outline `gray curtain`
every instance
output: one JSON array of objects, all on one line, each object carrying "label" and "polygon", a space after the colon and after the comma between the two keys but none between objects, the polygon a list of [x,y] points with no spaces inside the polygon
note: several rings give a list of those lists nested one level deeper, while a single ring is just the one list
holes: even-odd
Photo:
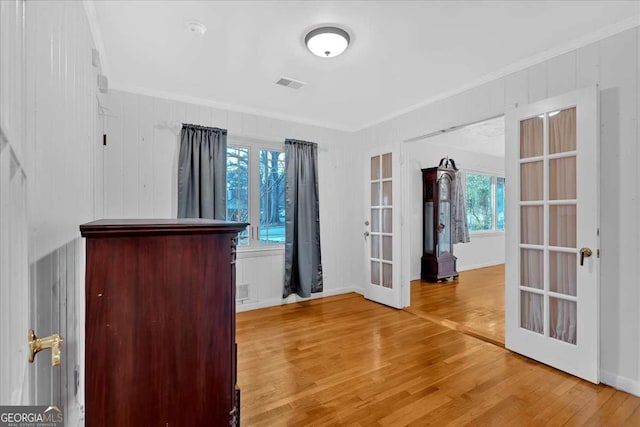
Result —
[{"label": "gray curtain", "polygon": [[310,297],[311,293],[322,292],[323,286],[320,240],[318,178],[317,167],[317,144],[309,142],[287,139],[285,143],[286,158],[285,162],[286,180],[285,190],[286,220],[284,298],[295,292],[302,297]]},{"label": "gray curtain", "polygon": [[178,218],[191,218],[226,219],[226,164],[227,130],[223,129],[184,124],[181,131],[180,147],[178,169]]},{"label": "gray curtain", "polygon": [[452,206],[452,239],[453,243],[466,243],[470,242],[466,212],[466,192],[463,185],[461,172],[457,171],[455,175],[455,181],[454,202]]}]

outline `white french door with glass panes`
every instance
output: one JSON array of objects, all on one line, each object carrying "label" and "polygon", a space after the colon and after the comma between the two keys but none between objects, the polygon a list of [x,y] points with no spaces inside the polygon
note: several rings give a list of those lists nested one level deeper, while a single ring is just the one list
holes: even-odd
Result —
[{"label": "white french door with glass panes", "polygon": [[364,228],[363,232],[366,266],[365,298],[396,308],[402,308],[402,299],[400,277],[400,213],[399,209],[400,189],[400,176],[399,157],[394,149],[370,153],[366,161],[365,176],[366,195]]},{"label": "white french door with glass panes", "polygon": [[506,148],[507,212],[508,218],[506,263],[506,348],[595,383],[599,380],[599,126],[597,88],[589,88],[514,109],[506,114]]},{"label": "white french door with glass panes", "polygon": [[246,230],[239,234],[238,244],[239,248],[256,249],[283,246],[285,242],[285,154],[283,145],[271,145],[252,140],[238,141],[231,139],[227,144],[227,220],[250,223]]}]

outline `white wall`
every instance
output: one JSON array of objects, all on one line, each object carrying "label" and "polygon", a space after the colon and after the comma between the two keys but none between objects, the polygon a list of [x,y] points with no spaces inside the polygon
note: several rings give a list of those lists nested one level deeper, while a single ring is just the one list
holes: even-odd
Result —
[{"label": "white wall", "polygon": [[0,344],[0,405],[29,404],[29,369],[25,348],[25,338],[29,325],[28,258],[26,207],[27,168],[25,150],[25,142],[24,51],[24,24],[21,19],[24,12],[24,2],[0,2]]},{"label": "white wall", "polygon": [[[361,264],[352,260],[361,253],[353,251],[354,243],[342,238],[348,233],[349,222],[344,219],[353,217],[354,206],[350,202],[352,194],[345,190],[349,184],[350,151],[344,148],[350,144],[350,134],[318,127],[218,109],[211,107],[112,90],[105,98],[107,145],[104,149],[104,216],[108,218],[136,217],[167,218],[176,217],[177,195],[177,163],[180,123],[189,123],[228,129],[228,140],[238,137],[252,138],[272,141],[293,138],[317,142],[319,146],[319,180],[322,257],[324,273],[324,293],[315,296],[324,296],[351,291],[359,284],[352,280]],[[249,284],[250,300],[238,306],[238,311],[282,303],[283,250],[249,253],[239,249],[237,266],[237,284]]]},{"label": "white wall", "polygon": [[[448,147],[430,142],[438,136],[428,139],[407,143],[405,152],[408,160],[404,167],[409,167],[410,187],[410,212],[406,213],[409,230],[420,230],[410,234],[411,238],[411,280],[420,279],[420,259],[422,255],[422,184],[421,169],[437,166],[441,158],[446,156],[455,160],[457,168],[465,170],[481,171],[504,176],[504,158],[480,153],[461,150],[452,146]],[[476,233],[472,235],[469,243],[454,244],[454,254],[457,258],[457,270],[461,271],[505,263],[505,237],[503,232],[486,234]]]},{"label": "white wall", "polygon": [[[26,2],[26,111],[27,133],[29,250],[31,298],[34,303],[31,324],[37,327],[36,333],[41,336],[59,332],[65,338],[61,369],[50,369],[44,356],[31,367],[38,386],[32,399],[41,404],[54,402],[64,405],[68,425],[81,424],[84,383],[84,244],[80,237],[79,225],[94,219],[94,160],[99,142],[96,133],[97,103],[96,98],[98,69],[92,66],[92,50],[94,46],[87,17],[82,2],[59,1],[55,2]],[[79,389],[76,397],[76,381]]]},{"label": "white wall", "polygon": [[475,88],[436,102],[358,132],[357,140],[362,148],[392,142],[396,143],[457,125],[473,122],[500,115],[516,104],[525,104],[580,88],[599,85],[601,92],[601,269],[601,374],[604,382],[640,395],[640,296],[637,279],[640,275],[640,199],[638,170],[640,163],[638,128],[640,105],[640,54],[640,32],[637,27],[580,48]]}]

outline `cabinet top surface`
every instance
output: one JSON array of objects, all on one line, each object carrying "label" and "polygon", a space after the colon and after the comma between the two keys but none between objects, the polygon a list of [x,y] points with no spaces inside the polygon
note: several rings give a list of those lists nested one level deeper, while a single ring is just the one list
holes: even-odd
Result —
[{"label": "cabinet top surface", "polygon": [[180,219],[103,219],[87,223],[80,226],[80,230],[83,237],[94,237],[124,235],[165,234],[219,233],[224,232],[237,232],[241,231],[250,224],[246,223],[232,222],[219,220],[182,218]]}]

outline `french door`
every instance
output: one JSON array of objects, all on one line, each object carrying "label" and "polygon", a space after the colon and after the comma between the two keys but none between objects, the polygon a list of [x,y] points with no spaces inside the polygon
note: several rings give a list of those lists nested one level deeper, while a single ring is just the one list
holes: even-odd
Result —
[{"label": "french door", "polygon": [[514,109],[506,114],[506,169],[508,222],[506,268],[506,348],[595,383],[599,381],[599,125],[597,88],[588,88]]},{"label": "french door", "polygon": [[366,161],[365,178],[366,197],[363,234],[365,251],[366,270],[365,298],[396,308],[402,308],[402,299],[400,277],[400,214],[399,210],[400,188],[400,168],[398,150],[388,149],[370,152]]}]

